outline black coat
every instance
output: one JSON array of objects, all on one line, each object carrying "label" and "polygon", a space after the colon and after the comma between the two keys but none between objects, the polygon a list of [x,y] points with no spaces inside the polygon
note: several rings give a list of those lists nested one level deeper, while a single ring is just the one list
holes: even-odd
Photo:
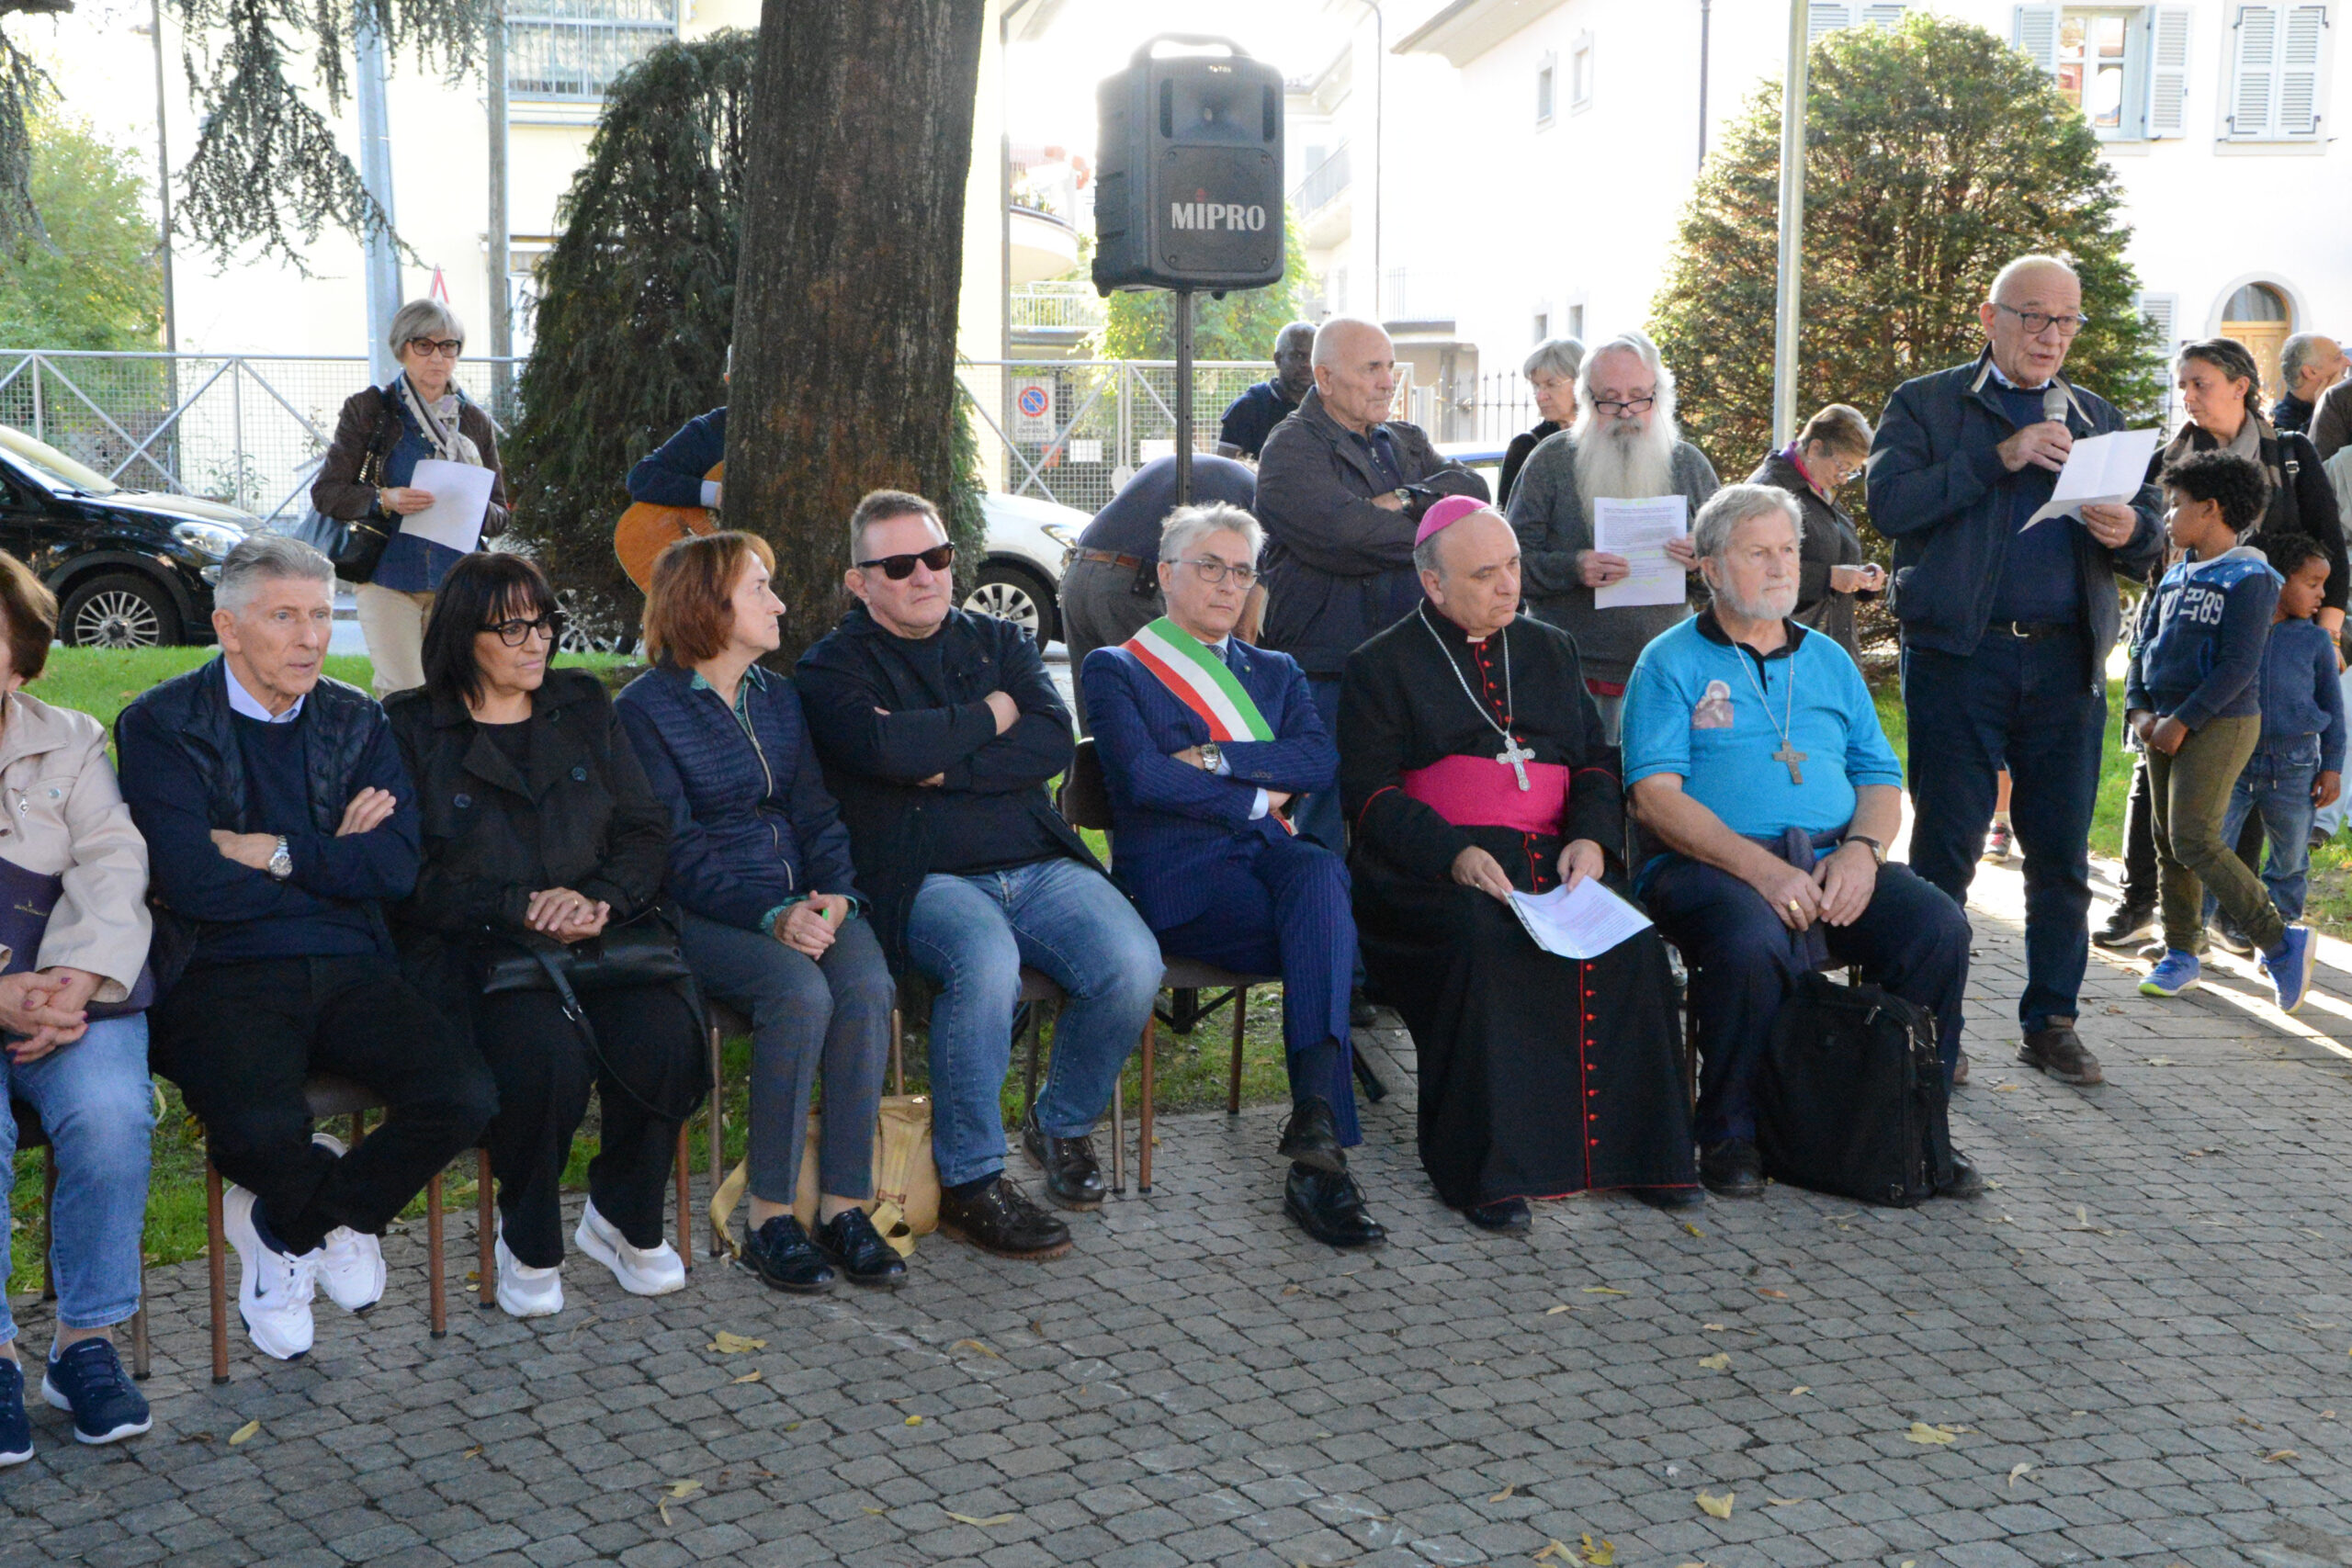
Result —
[{"label": "black coat", "polygon": [[1817,491],[1784,450],[1771,455],[1745,481],[1783,490],[1798,499],[1803,515],[1798,597],[1794,618],[1837,640],[1859,664],[1860,656],[1855,628],[1855,603],[1859,598],[1876,596],[1836,592],[1830,587],[1832,567],[1863,565],[1866,554],[1849,513]]},{"label": "black coat", "polygon": [[478,730],[465,706],[421,688],[395,694],[385,707],[416,792],[422,818],[423,864],[413,895],[392,909],[394,938],[412,976],[453,1021],[469,1017],[480,962],[526,932],[525,914],[533,892],[563,886],[611,906],[611,925],[629,920],[652,907],[662,895],[670,841],[670,812],[652,791],[599,680],[582,671],[554,670],[534,697],[526,766],[518,772],[491,736]]},{"label": "black coat", "polygon": [[1501,464],[1494,504],[1498,510],[1506,508],[1520,471],[1536,446],[1550,436],[1566,427],[1555,421],[1543,420],[1530,430],[1515,434],[1509,443]]}]

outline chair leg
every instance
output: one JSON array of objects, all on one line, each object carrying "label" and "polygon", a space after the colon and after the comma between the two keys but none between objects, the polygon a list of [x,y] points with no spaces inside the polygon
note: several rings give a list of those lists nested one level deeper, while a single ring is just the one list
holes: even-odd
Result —
[{"label": "chair leg", "polygon": [[906,1094],[903,1050],[903,1017],[900,1010],[894,1007],[891,1017],[891,1040],[890,1054],[893,1094],[902,1097]]},{"label": "chair leg", "polygon": [[212,1382],[216,1386],[229,1382],[226,1275],[225,1254],[224,1196],[220,1174],[208,1158],[206,1167],[208,1247],[211,1345]]},{"label": "chair leg", "polygon": [[436,1339],[447,1337],[447,1325],[446,1286],[445,1219],[443,1173],[436,1169],[426,1185],[429,1291],[430,1337]]},{"label": "chair leg", "polygon": [[53,1146],[44,1146],[43,1151],[43,1221],[42,1227],[43,1247],[43,1301],[56,1301],[53,1264],[53,1201],[57,1180],[56,1160]]},{"label": "chair leg", "polygon": [[1114,1078],[1112,1104],[1112,1124],[1110,1141],[1113,1177],[1111,1191],[1123,1197],[1125,1193],[1123,1075],[1120,1078]]},{"label": "chair leg", "polygon": [[360,1145],[366,1134],[365,1111],[355,1111],[348,1117],[348,1147],[355,1150]]},{"label": "chair leg", "polygon": [[1686,1081],[1686,1093],[1692,1106],[1696,1106],[1699,1095],[1699,1032],[1694,1010],[1687,998],[1684,1005],[1683,1066]]},{"label": "chair leg", "polygon": [[[718,1026],[714,1020],[707,1028],[711,1104],[708,1132],[709,1139],[708,1169],[714,1199],[724,1180],[723,1137],[724,1133],[722,1039]],[[710,1226],[709,1256],[716,1258],[729,1251],[726,1233],[714,1219]]]},{"label": "chair leg", "polygon": [[131,1322],[133,1378],[137,1381],[147,1381],[151,1373],[151,1349],[147,1310],[144,1300],[143,1265],[142,1267],[141,1289],[142,1292],[141,1304],[134,1314]]},{"label": "chair leg", "polygon": [[495,1217],[491,1154],[486,1146],[477,1148],[478,1305],[481,1310],[493,1310],[495,1306],[495,1261],[494,1258]]},{"label": "chair leg", "polygon": [[677,1246],[684,1269],[690,1273],[693,1268],[693,1222],[691,1201],[691,1156],[687,1125],[682,1122],[677,1134],[673,1164],[676,1192],[676,1225]]},{"label": "chair leg", "polygon": [[1236,992],[1232,1040],[1232,1051],[1228,1092],[1228,1115],[1238,1115],[1240,1100],[1248,999],[1248,988],[1244,986]]},{"label": "chair leg", "polygon": [[1024,1123],[1035,1109],[1041,1036],[1040,1009],[1043,1004],[1032,1002],[1029,1006],[1026,1028],[1023,1117]]},{"label": "chair leg", "polygon": [[1139,1195],[1148,1195],[1152,1190],[1155,1082],[1155,1047],[1157,1019],[1146,1018],[1141,1042],[1140,1094],[1137,1166],[1137,1190]]}]

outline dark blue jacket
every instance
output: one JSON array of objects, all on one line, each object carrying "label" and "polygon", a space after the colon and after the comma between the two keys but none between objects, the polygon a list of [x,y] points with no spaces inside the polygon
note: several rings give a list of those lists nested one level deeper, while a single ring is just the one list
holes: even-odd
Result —
[{"label": "dark blue jacket", "polygon": [[2260,685],[2261,728],[2260,744],[2265,750],[2279,750],[2315,736],[2319,742],[2322,771],[2343,772],[2346,754],[2346,716],[2335,640],[2312,619],[2289,618],[2273,625],[2264,656]]},{"label": "dark blue jacket", "polygon": [[[420,819],[416,797],[382,708],[358,689],[322,676],[305,698],[300,726],[311,831],[287,834],[294,872],[285,882],[224,857],[209,837],[212,830],[260,831],[226,691],[226,660],[218,658],[152,688],[125,707],[115,723],[123,794],[150,852],[151,899],[156,904],[156,979],[165,988],[176,979],[203,928],[254,921],[297,922],[329,910],[362,908],[387,956],[392,946],[380,906],[409,896],[420,867]],[[336,830],[351,797],[369,786],[386,789],[396,797],[394,815],[371,832],[338,837]]]},{"label": "dark blue jacket", "polygon": [[[2006,471],[1996,448],[2019,428],[2003,412],[1991,382],[1989,351],[1973,363],[1914,378],[1895,389],[1878,428],[1868,467],[1867,495],[1871,525],[1895,545],[1890,604],[1906,643],[1962,656],[1972,655],[1985,631],[2009,541],[2008,486],[2019,478]],[[2087,680],[2098,681],[2120,629],[2121,609],[2114,575],[2120,571],[2143,579],[2162,556],[2161,491],[2144,485],[2132,503],[2139,524],[2126,547],[2109,551],[2076,522],[2052,518],[2039,525],[2068,528],[2093,644]],[[2121,430],[2125,422],[2110,403],[2062,379],[2070,402],[2066,426],[2077,437]]]},{"label": "dark blue jacket", "polygon": [[2216,718],[2254,716],[2258,712],[2263,661],[2282,580],[2256,549],[2239,546],[2209,561],[2183,560],[2168,570],[2143,605],[2126,684],[2126,709],[2176,716],[2193,732]]},{"label": "dark blue jacket", "polygon": [[756,931],[768,912],[815,891],[857,896],[847,832],[823,779],[797,695],[790,681],[773,674],[744,677],[756,745],[714,689],[695,687],[693,672],[665,662],[635,679],[615,704],[646,777],[670,811],[672,829],[667,889],[680,906],[713,921]]},{"label": "dark blue jacket", "polygon": [[1089,653],[1080,673],[1114,818],[1114,874],[1154,931],[1169,930],[1202,914],[1217,887],[1210,871],[1231,853],[1235,840],[1277,840],[1288,835],[1272,813],[1253,820],[1250,816],[1259,788],[1301,795],[1335,787],[1339,760],[1336,747],[1324,730],[1303,671],[1290,657],[1235,642],[1229,665],[1278,739],[1220,743],[1231,774],[1223,777],[1172,760],[1172,754],[1211,739],[1206,723],[1124,647],[1105,647]]},{"label": "dark blue jacket", "polygon": [[1252,385],[1224,410],[1220,424],[1219,444],[1233,447],[1241,457],[1257,459],[1271,431],[1299,406],[1283,396],[1277,382],[1272,378]]},{"label": "dark blue jacket", "polygon": [[727,408],[721,407],[688,421],[662,445],[634,464],[627,478],[627,488],[632,501],[669,506],[702,507],[701,485],[709,469],[723,460],[726,446]]}]

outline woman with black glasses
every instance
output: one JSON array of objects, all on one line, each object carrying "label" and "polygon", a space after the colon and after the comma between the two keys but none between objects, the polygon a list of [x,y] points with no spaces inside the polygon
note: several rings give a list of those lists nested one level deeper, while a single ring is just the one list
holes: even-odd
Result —
[{"label": "woman with black glasses", "polygon": [[[411,976],[455,1027],[469,1028],[497,1081],[500,1108],[486,1134],[501,1200],[495,1297],[511,1316],[537,1316],[561,1310],[561,1178],[593,1086],[602,1100],[600,1151],[588,1168],[590,1198],[573,1239],[634,1295],[666,1294],[685,1283],[684,1260],[663,1238],[663,1190],[680,1126],[701,1097],[700,1030],[671,925],[658,906],[669,861],[670,812],[651,790],[599,681],[588,672],[550,669],[561,625],[552,588],[537,564],[509,553],[479,553],[461,559],[445,578],[424,637],[424,686],[395,696],[386,709],[419,798],[424,860],[414,894],[393,910],[394,933]],[[564,972],[579,1014],[547,970]]]}]

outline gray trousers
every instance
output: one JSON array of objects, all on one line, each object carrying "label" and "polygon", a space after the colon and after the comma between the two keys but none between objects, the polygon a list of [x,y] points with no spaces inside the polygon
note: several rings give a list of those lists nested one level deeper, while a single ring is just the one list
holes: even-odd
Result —
[{"label": "gray trousers", "polygon": [[1120,645],[1165,613],[1161,594],[1156,591],[1145,596],[1133,592],[1136,571],[1106,562],[1081,559],[1073,561],[1064,573],[1059,589],[1060,612],[1072,677],[1075,716],[1080,734],[1091,733],[1085,708],[1082,682],[1078,680],[1086,656],[1099,647]]}]

